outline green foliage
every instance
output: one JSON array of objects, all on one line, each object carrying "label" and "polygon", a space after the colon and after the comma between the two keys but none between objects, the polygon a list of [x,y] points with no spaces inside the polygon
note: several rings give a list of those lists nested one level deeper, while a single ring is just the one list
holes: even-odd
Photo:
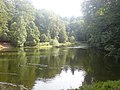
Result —
[{"label": "green foliage", "polygon": [[[53,39],[57,38],[59,42],[66,42],[67,40],[67,36],[66,32],[65,23],[60,19],[61,18],[52,12],[47,10],[42,9],[44,10],[37,10],[36,12],[35,19],[35,23],[39,29],[42,34],[42,38],[44,33],[46,36],[47,34],[48,40],[47,41],[51,40],[49,39]],[[45,40],[40,40],[43,41]]]},{"label": "green foliage", "polygon": [[48,41],[48,37],[44,34],[42,34],[40,38],[40,41],[43,42],[47,42]]},{"label": "green foliage", "polygon": [[[55,42],[64,43],[68,41],[73,42],[75,42],[75,40],[79,41],[83,41],[87,40],[90,45],[96,47],[104,49],[110,51],[109,55],[110,54],[115,55],[119,55],[120,53],[120,29],[120,25],[119,27],[120,21],[119,22],[120,16],[120,7],[120,1],[118,0],[111,1],[101,0],[93,0],[85,1],[83,4],[83,8],[84,18],[80,17],[62,18],[50,11],[42,9],[43,10],[35,10],[31,3],[27,0],[1,0],[0,3],[1,10],[0,11],[1,12],[0,17],[0,41],[9,41],[14,44],[12,45],[19,46],[24,46],[24,44],[30,46],[37,45],[41,38],[41,42],[47,42],[45,41]],[[41,35],[40,37],[40,33],[41,31]]]},{"label": "green foliage", "polygon": [[87,34],[86,33],[85,29],[85,25],[83,17],[72,17],[70,18],[63,18],[63,20],[66,26],[67,36],[69,37],[74,36],[75,38],[75,40],[80,41],[85,41],[86,39]]},{"label": "green foliage", "polygon": [[66,35],[65,31],[61,31],[59,34],[59,42],[61,43],[65,43],[68,39],[67,35]]},{"label": "green foliage", "polygon": [[59,43],[57,39],[51,39],[50,41],[50,45],[55,46],[59,46]]},{"label": "green foliage", "polygon": [[101,82],[94,84],[90,85],[86,85],[79,88],[81,89],[78,90],[120,90],[120,81],[109,81],[105,82]]},{"label": "green foliage", "polygon": [[60,27],[61,29],[58,36],[59,40],[60,43],[64,43],[68,41],[68,37],[66,33],[66,29],[64,23],[62,21],[60,25],[62,25]]},{"label": "green foliage", "polygon": [[75,41],[75,37],[74,36],[70,36],[72,37],[69,37],[69,41],[72,43],[76,42]]},{"label": "green foliage", "polygon": [[[120,25],[119,27],[120,21],[119,22],[120,16],[119,18],[120,14],[120,7],[119,9],[120,5],[120,1],[118,0],[113,0],[115,1],[111,0],[109,1],[101,0],[88,0],[90,1],[85,1],[83,5],[83,9],[84,15],[85,24],[86,32],[88,33],[89,39],[88,41],[90,45],[94,46],[95,47],[105,49],[110,51],[110,54],[116,55],[120,55],[117,53],[119,48],[120,44]],[[114,53],[115,51],[116,53]]]},{"label": "green foliage", "polygon": [[4,0],[0,0],[0,41],[8,41],[8,34],[7,36],[8,33],[7,22],[9,18],[9,15],[7,11],[8,11],[7,8],[7,7]]},{"label": "green foliage", "polygon": [[[119,22],[120,16],[120,1],[118,0],[112,0],[108,1],[104,0],[94,0],[84,1],[82,10],[83,10],[84,17],[77,17],[65,18],[67,17],[62,18],[51,11],[42,9],[43,10],[35,10],[35,9],[32,5],[29,0],[1,0],[0,3],[0,41],[4,41],[13,43],[13,45],[18,46],[31,45],[29,46],[37,45],[41,38],[41,42],[44,42],[56,39],[59,43],[64,43],[68,41],[72,42],[77,41],[88,41],[88,43],[92,46],[110,51],[109,55],[110,54],[115,55],[119,55],[120,53],[120,24],[120,20]],[[40,35],[41,32],[41,37]]]},{"label": "green foliage", "polygon": [[[33,46],[38,44],[40,40],[42,42],[51,41],[51,39],[55,40],[55,42],[57,41],[60,43],[64,43],[69,41],[68,38],[74,36],[75,38],[74,40],[70,40],[73,42],[76,38],[76,40],[84,40],[83,38],[85,34],[83,33],[84,31],[82,27],[85,25],[82,23],[82,19],[78,17],[77,18],[73,17],[69,18],[62,18],[51,11],[42,9],[43,10],[35,10],[35,8],[34,8],[29,0],[1,0],[0,3],[1,8],[0,21],[0,41],[8,41],[14,45],[17,46],[22,46],[26,45]],[[41,32],[41,36],[40,34]]]},{"label": "green foliage", "polygon": [[24,44],[32,46],[30,45],[37,45],[38,42],[39,44],[40,38],[40,33],[34,22],[34,12],[35,12],[33,7],[29,1],[27,0],[19,0],[9,1],[9,0],[5,2],[5,4],[7,7],[10,18],[7,22],[8,24],[7,29],[8,27],[7,36],[6,34],[1,34],[5,36],[6,35],[6,37],[9,37],[9,41],[15,46],[24,46]]},{"label": "green foliage", "polygon": [[27,35],[26,28],[26,23],[24,21],[23,16],[20,16],[18,15],[14,18],[17,20],[12,23],[10,33],[9,31],[10,36],[8,37],[10,37],[10,41],[11,41],[13,45],[21,47],[22,45],[23,47],[26,40]]},{"label": "green foliage", "polygon": [[40,39],[40,33],[38,29],[35,25],[35,23],[31,21],[30,23],[29,21],[29,25],[28,23],[26,30],[27,28],[27,36],[26,40],[27,40],[25,44],[28,46],[34,46],[38,44],[40,40],[39,37]]}]

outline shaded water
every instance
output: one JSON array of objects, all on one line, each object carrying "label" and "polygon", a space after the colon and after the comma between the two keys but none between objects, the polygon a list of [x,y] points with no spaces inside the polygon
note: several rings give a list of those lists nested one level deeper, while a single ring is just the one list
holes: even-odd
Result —
[{"label": "shaded water", "polygon": [[44,49],[38,50],[40,49],[20,48],[14,48],[10,50],[6,50],[0,51],[0,90],[59,90],[64,89],[62,90],[70,89],[74,89],[85,84],[90,84],[97,81],[117,80],[119,80],[120,78],[120,61],[116,60],[112,57],[106,57],[104,52],[98,50],[90,49],[75,48],[69,47],[71,48],[58,48]]}]

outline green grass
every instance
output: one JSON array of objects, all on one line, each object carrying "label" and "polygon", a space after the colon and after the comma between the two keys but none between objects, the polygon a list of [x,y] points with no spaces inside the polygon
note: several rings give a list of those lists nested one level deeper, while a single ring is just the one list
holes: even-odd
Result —
[{"label": "green grass", "polygon": [[110,81],[104,82],[100,82],[90,85],[85,85],[79,88],[81,89],[78,90],[120,90],[120,80],[118,81]]}]

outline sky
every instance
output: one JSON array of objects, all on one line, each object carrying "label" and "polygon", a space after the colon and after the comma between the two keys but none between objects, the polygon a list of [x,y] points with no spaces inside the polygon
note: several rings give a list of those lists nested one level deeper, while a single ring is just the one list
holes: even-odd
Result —
[{"label": "sky", "polygon": [[82,15],[82,13],[80,9],[81,9],[81,4],[83,0],[31,0],[33,4],[35,7],[35,8],[40,9],[46,9],[51,10],[55,13],[63,17],[73,17],[71,16],[77,17]]}]

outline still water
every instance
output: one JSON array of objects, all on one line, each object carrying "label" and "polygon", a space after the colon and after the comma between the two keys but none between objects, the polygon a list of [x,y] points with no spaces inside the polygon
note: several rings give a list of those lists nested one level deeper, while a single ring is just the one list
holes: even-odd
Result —
[{"label": "still water", "polygon": [[81,86],[85,84],[90,84],[94,82],[100,81],[115,80],[119,80],[120,78],[120,62],[119,60],[112,57],[109,57],[105,56],[106,53],[102,51],[98,50],[82,48],[79,47],[77,48],[68,47],[70,48],[55,48],[45,49],[25,48],[13,48],[8,50],[4,50],[0,51],[0,90],[63,90],[79,88]]}]

